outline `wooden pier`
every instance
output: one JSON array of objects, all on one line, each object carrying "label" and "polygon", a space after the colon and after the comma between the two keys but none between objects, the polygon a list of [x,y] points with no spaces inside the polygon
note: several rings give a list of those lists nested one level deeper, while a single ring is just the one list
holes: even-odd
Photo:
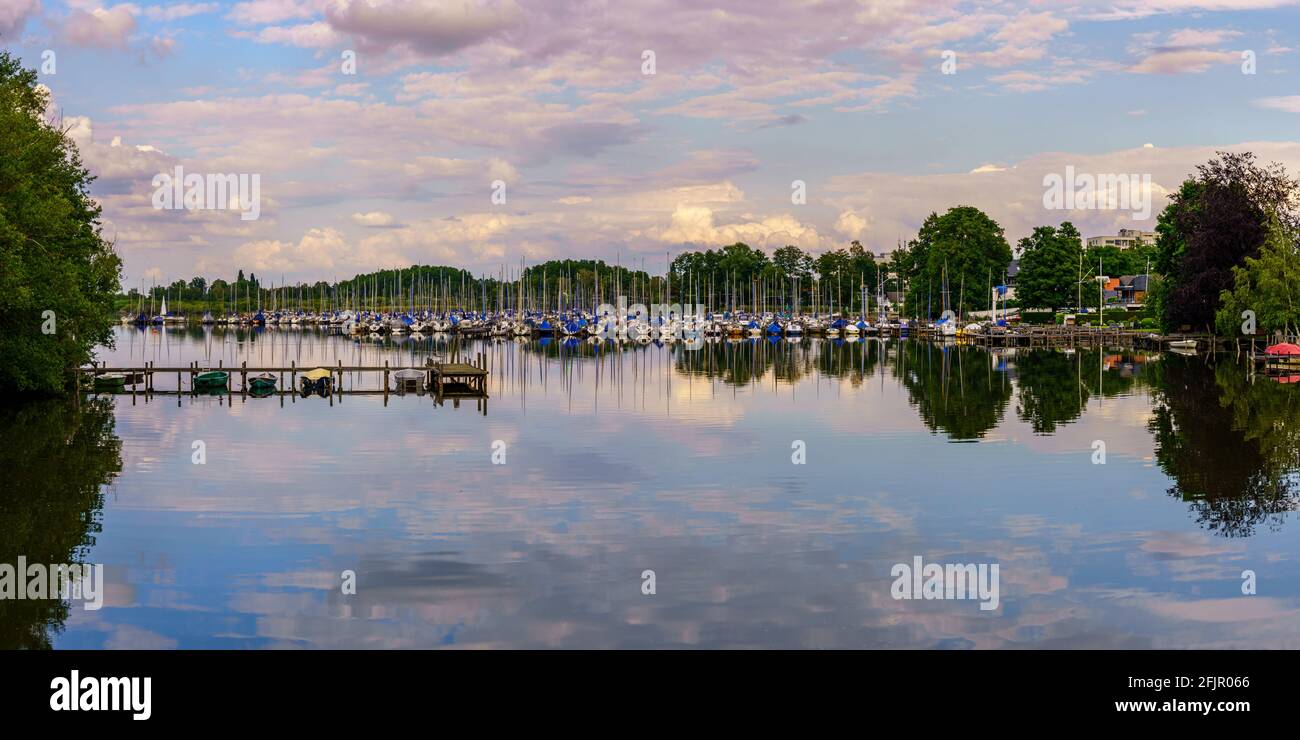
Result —
[{"label": "wooden pier", "polygon": [[[151,362],[135,367],[110,367],[105,364],[75,369],[78,376],[94,385],[97,377],[108,374],[121,374],[127,379],[121,388],[98,391],[119,395],[199,395],[213,391],[195,382],[200,374],[217,371],[227,373],[225,388],[215,388],[219,392],[249,395],[296,395],[300,393],[298,376],[321,368],[329,373],[328,394],[331,398],[358,395],[381,395],[386,399],[391,394],[405,394],[413,383],[399,382],[396,389],[391,381],[394,373],[413,370],[422,376],[422,380],[414,390],[417,394],[428,391],[439,405],[445,400],[471,399],[488,399],[487,380],[489,373],[486,354],[478,353],[471,362],[427,360],[423,366],[393,366],[387,361],[382,365],[344,365],[341,360],[335,365],[297,365],[295,360],[286,366],[249,367],[246,361],[237,366],[225,367],[221,360],[214,366],[202,366],[197,361],[182,367],[159,366]],[[345,388],[345,378],[355,379],[366,374],[377,374],[380,387],[367,389]],[[277,376],[276,388],[259,393],[250,386],[249,377],[264,374]],[[168,378],[175,375],[175,389],[160,389],[155,385],[158,378]],[[308,397],[312,391],[302,391]]]}]

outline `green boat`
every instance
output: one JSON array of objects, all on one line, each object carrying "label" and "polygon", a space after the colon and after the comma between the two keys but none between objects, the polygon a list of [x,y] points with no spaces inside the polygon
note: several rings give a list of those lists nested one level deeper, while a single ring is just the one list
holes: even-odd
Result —
[{"label": "green boat", "polygon": [[274,390],[276,386],[277,380],[276,376],[270,373],[260,373],[249,378],[248,382],[251,391],[267,391]]},{"label": "green boat", "polygon": [[259,387],[255,386],[250,389],[249,394],[254,398],[266,398],[274,396],[276,391],[274,386],[268,387]]},{"label": "green boat", "polygon": [[229,379],[229,373],[225,371],[209,371],[198,374],[194,379],[193,384],[194,389],[199,390],[203,390],[226,387]]},{"label": "green boat", "polygon": [[105,373],[95,376],[94,381],[94,387],[98,390],[116,390],[124,388],[126,381],[125,375],[120,373]]}]

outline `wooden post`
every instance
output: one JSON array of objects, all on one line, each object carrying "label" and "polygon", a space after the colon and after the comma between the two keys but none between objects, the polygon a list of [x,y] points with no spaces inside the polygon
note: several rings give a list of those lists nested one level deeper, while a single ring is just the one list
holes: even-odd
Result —
[{"label": "wooden post", "polygon": [[385,359],[383,374],[383,390],[386,405],[389,387],[389,361]]}]

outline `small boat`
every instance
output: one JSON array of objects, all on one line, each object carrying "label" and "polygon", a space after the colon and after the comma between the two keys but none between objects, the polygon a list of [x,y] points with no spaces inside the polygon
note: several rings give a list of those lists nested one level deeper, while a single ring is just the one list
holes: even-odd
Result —
[{"label": "small boat", "polygon": [[1292,343],[1283,342],[1266,347],[1264,359],[1270,370],[1296,369],[1300,367],[1300,346]]},{"label": "small boat", "polygon": [[393,375],[395,390],[400,391],[415,391],[417,392],[423,388],[425,377],[424,371],[409,368],[396,371]]},{"label": "small boat", "polygon": [[317,368],[305,373],[300,379],[300,384],[303,392],[308,393],[315,392],[323,394],[331,391],[332,381],[332,376],[329,370],[322,368]]},{"label": "small boat", "polygon": [[218,388],[224,388],[228,385],[229,373],[222,370],[208,371],[200,373],[194,377],[193,384],[193,388],[197,390],[204,390]]},{"label": "small boat", "polygon": [[94,387],[98,390],[116,390],[124,388],[127,379],[125,375],[121,373],[104,373],[95,376],[94,383]]},{"label": "small boat", "polygon": [[254,391],[271,390],[275,388],[277,381],[277,377],[269,372],[264,372],[249,377],[248,382],[249,388]]},{"label": "small boat", "polygon": [[1197,340],[1175,340],[1169,342],[1169,346],[1171,349],[1182,350],[1193,350],[1197,349]]}]

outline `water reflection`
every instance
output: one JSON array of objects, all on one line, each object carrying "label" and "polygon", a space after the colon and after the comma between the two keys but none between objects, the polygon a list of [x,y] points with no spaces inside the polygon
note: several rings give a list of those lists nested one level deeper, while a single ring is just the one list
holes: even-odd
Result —
[{"label": "water reflection", "polygon": [[1172,355],[1163,361],[1155,374],[1156,410],[1149,426],[1156,441],[1156,455],[1162,469],[1175,481],[1168,494],[1187,502],[1200,526],[1226,537],[1248,537],[1261,525],[1277,530],[1297,505],[1297,472],[1300,468],[1300,395],[1293,386],[1274,383],[1262,378],[1252,383],[1238,367],[1226,363],[1208,367],[1203,360]]},{"label": "water reflection", "polygon": [[[29,563],[52,564],[83,563],[96,542],[106,486],[121,471],[120,442],[114,434],[113,406],[109,399],[92,400],[81,406],[57,401],[38,402],[17,408],[0,408],[0,528],[0,563],[15,565],[21,555]],[[54,599],[4,599],[0,601],[0,649],[34,649],[50,647],[50,635],[61,631],[69,613],[68,603]]]},{"label": "water reflection", "polygon": [[[109,564],[110,598],[102,612],[4,620],[5,634],[45,632],[57,647],[202,647],[673,646],[1112,647],[1300,645],[1300,580],[1291,567],[1300,550],[1286,525],[1295,514],[1300,417],[1297,387],[1253,379],[1237,364],[1117,350],[1002,350],[912,341],[719,341],[693,352],[681,344],[615,345],[578,342],[457,342],[452,336],[359,341],[302,330],[190,331],[125,334],[104,358],[112,365],[186,362],[417,365],[426,356],[487,354],[493,409],[487,417],[435,406],[425,398],[274,399],[200,396],[149,404],[118,395],[111,413],[98,401],[81,411],[122,438],[120,464],[110,443],[99,466],[78,461],[77,517],[5,506],[4,543],[62,558],[77,543],[92,544],[91,559]],[[929,561],[1002,563],[1002,607],[993,615],[953,602],[899,602],[889,597],[890,567],[919,554]],[[11,432],[5,438],[6,461],[51,485],[62,465],[33,435]],[[1240,600],[1239,573],[1248,566],[1268,580],[1270,596]],[[57,518],[57,546],[33,544],[26,519]],[[656,596],[640,593],[640,573],[650,567],[659,574]],[[94,494],[120,468],[115,497],[101,505]],[[357,595],[340,594],[339,573],[357,572]],[[1108,441],[1107,465],[1091,464],[1091,442]],[[808,465],[791,464],[792,439],[807,444]],[[207,465],[190,463],[194,439],[207,442]],[[504,465],[492,464],[497,441],[509,452]],[[366,387],[374,378],[347,377],[345,387]],[[105,530],[92,542],[98,506]]]}]

